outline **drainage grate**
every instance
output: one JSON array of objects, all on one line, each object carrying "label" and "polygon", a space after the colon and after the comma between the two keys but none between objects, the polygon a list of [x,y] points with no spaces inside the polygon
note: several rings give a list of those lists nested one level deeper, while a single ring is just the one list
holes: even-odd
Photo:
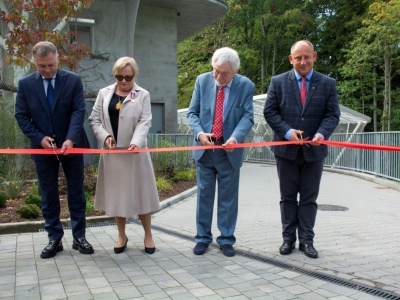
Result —
[{"label": "drainage grate", "polygon": [[323,211],[345,211],[349,209],[346,207],[336,205],[324,204],[318,204],[318,210]]},{"label": "drainage grate", "polygon": [[[309,270],[305,268],[297,267],[297,266],[260,255],[236,249],[236,254],[245,257],[284,269],[289,270],[321,280],[339,285],[369,294],[374,296],[392,300],[400,300],[400,295],[358,283],[354,283],[354,282],[331,275],[321,273],[321,272]],[[152,229],[183,239],[192,241],[194,237],[154,225],[152,225]],[[108,222],[90,225],[86,227],[99,227],[115,225],[115,223]],[[138,221],[134,220],[126,223],[130,224],[142,224]],[[68,227],[64,227],[64,229],[71,229]],[[218,247],[215,245],[211,245],[209,246]]]},{"label": "drainage grate", "polygon": [[[236,254],[245,257],[265,263],[278,267],[289,270],[331,283],[339,285],[369,294],[375,296],[387,299],[396,300],[400,300],[400,295],[386,291],[380,289],[357,283],[352,282],[335,276],[325,274],[315,271],[305,269],[307,268],[302,268],[270,258],[260,255],[255,254],[245,251],[240,250],[236,250]],[[186,235],[178,232],[153,225],[152,228],[161,232],[184,239],[189,240],[193,240],[193,236]]]}]

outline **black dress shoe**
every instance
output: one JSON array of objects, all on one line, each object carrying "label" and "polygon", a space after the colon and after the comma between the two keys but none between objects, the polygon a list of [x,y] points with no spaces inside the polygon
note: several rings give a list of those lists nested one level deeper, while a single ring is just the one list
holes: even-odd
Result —
[{"label": "black dress shoe", "polygon": [[232,245],[228,244],[223,244],[225,245],[220,245],[220,248],[225,256],[229,257],[233,257],[235,255],[235,251]]},{"label": "black dress shoe", "polygon": [[318,253],[316,249],[314,248],[313,244],[301,244],[300,242],[299,246],[299,250],[304,252],[304,254],[308,257],[312,258],[316,258],[318,257]]},{"label": "black dress shoe", "polygon": [[73,249],[78,250],[79,250],[80,253],[85,254],[91,254],[95,251],[94,250],[90,243],[88,243],[84,236],[80,238],[76,239],[73,240]]},{"label": "black dress shoe", "polygon": [[49,258],[54,257],[57,253],[58,252],[62,251],[63,249],[62,241],[60,240],[50,240],[48,244],[43,250],[40,256],[45,259],[45,258]]},{"label": "black dress shoe", "polygon": [[119,254],[123,252],[124,252],[124,251],[127,246],[128,239],[126,236],[126,241],[124,245],[125,246],[119,247],[114,247],[114,250],[115,254]]},{"label": "black dress shoe", "polygon": [[199,242],[198,242],[195,246],[193,250],[193,253],[196,255],[201,255],[205,253],[207,248],[208,248],[209,245],[205,243]]},{"label": "black dress shoe", "polygon": [[155,252],[156,248],[154,247],[145,247],[145,252],[148,254],[153,254]]},{"label": "black dress shoe", "polygon": [[292,253],[292,251],[295,247],[295,242],[290,241],[286,240],[285,239],[283,243],[280,247],[279,250],[280,254],[285,255]]}]

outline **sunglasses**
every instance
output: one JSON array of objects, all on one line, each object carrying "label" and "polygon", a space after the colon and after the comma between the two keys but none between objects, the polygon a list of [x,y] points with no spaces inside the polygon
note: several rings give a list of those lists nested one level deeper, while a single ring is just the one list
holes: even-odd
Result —
[{"label": "sunglasses", "polygon": [[132,80],[134,77],[134,75],[125,76],[119,75],[115,75],[115,78],[119,81],[123,81],[124,78],[127,82],[133,81]]}]

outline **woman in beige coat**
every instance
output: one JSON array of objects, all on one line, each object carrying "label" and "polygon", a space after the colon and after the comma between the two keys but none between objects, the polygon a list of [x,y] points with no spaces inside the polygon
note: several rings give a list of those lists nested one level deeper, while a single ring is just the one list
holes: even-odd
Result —
[{"label": "woman in beige coat", "polygon": [[[151,212],[157,211],[160,206],[153,168],[149,153],[128,153],[124,154],[102,154],[100,158],[95,199],[95,207],[105,211],[107,215],[114,216],[118,230],[118,241],[115,245],[114,252],[118,254],[123,252],[127,246],[128,238],[126,234],[126,219],[138,214],[144,229],[144,244],[146,253],[152,254],[155,250],[151,229]],[[138,68],[134,59],[130,57],[122,57],[116,61],[113,67],[116,83],[100,90],[91,114],[89,118],[89,123],[96,137],[103,147],[112,149],[116,147],[131,150],[146,148],[148,131],[151,124],[151,106],[149,92],[134,83],[138,73]]]}]

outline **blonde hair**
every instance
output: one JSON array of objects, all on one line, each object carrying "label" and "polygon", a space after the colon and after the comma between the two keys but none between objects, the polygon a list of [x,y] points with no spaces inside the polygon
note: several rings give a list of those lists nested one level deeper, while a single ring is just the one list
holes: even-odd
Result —
[{"label": "blonde hair", "polygon": [[133,73],[135,79],[138,73],[138,67],[136,62],[133,58],[129,57],[121,57],[115,62],[112,70],[115,76],[116,74],[127,66],[131,66]]}]

